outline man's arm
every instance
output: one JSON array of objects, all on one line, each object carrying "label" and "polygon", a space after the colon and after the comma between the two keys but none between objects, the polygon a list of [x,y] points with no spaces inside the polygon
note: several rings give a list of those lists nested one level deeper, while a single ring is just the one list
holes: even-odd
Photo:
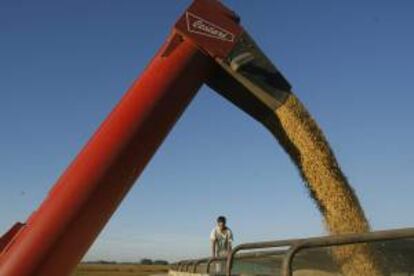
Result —
[{"label": "man's arm", "polygon": [[217,242],[215,229],[213,229],[210,234],[211,246],[212,252],[212,256],[213,258],[216,257],[216,250]]},{"label": "man's arm", "polygon": [[229,230],[228,242],[227,247],[228,253],[230,253],[232,249],[233,238],[233,234],[231,230],[229,228],[228,232]]},{"label": "man's arm", "polygon": [[212,254],[213,259],[215,256],[216,258],[216,240],[211,240]]}]

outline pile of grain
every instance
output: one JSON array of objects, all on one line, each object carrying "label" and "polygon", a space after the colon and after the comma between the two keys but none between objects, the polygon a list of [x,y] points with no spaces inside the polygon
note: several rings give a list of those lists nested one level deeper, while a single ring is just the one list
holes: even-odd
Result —
[{"label": "pile of grain", "polygon": [[[275,136],[297,166],[306,185],[322,214],[327,228],[331,234],[346,233],[356,233],[369,231],[369,225],[357,198],[339,166],[331,148],[319,127],[296,96],[290,94],[282,106],[275,110],[274,117],[269,119],[266,125]],[[372,276],[383,275],[377,256],[369,246],[364,244],[337,247],[333,250],[333,254],[344,275]]]}]

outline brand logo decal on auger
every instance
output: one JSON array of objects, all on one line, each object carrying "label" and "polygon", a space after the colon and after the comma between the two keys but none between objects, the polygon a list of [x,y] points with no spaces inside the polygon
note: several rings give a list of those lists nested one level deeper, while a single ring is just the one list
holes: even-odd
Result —
[{"label": "brand logo decal on auger", "polygon": [[209,37],[217,39],[226,41],[233,42],[235,35],[232,33],[206,20],[202,18],[191,13],[187,12],[186,14],[187,28],[189,32],[195,33]]}]

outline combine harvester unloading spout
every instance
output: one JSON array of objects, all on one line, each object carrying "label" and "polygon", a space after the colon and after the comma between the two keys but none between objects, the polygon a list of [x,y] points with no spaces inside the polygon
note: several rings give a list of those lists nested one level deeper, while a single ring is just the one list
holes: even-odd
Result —
[{"label": "combine harvester unloading spout", "polygon": [[[201,86],[205,83],[265,126],[276,138],[296,165],[311,195],[322,214],[327,229],[334,234],[368,232],[369,225],[358,200],[346,178],[342,172],[328,143],[322,132],[298,98],[294,95],[288,82],[259,48],[251,37],[241,26],[239,17],[217,0],[195,0],[174,26],[172,33],[145,70],[59,179],[41,205],[28,219],[26,223],[16,225],[0,241],[0,276],[40,275],[44,276],[69,275],[80,261],[107,222],[166,136]],[[377,253],[367,244],[347,246],[333,250],[333,254],[344,275],[384,275]]]}]

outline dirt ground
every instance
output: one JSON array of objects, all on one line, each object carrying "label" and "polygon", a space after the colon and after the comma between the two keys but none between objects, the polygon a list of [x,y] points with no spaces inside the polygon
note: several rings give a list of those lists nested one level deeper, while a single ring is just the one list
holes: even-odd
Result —
[{"label": "dirt ground", "polygon": [[150,275],[167,273],[168,269],[168,266],[158,265],[153,265],[115,264],[80,264],[72,275],[73,276],[143,276]]}]

